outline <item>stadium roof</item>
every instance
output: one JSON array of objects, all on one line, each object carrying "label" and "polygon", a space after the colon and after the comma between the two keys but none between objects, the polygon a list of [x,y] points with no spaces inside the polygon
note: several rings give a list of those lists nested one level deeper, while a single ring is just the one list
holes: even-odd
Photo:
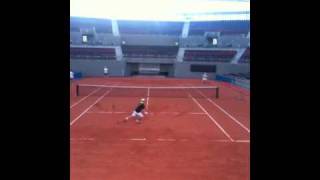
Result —
[{"label": "stadium roof", "polygon": [[70,0],[70,16],[84,17],[101,18],[124,20],[141,20],[174,21],[195,21],[218,20],[250,20],[250,0]]}]

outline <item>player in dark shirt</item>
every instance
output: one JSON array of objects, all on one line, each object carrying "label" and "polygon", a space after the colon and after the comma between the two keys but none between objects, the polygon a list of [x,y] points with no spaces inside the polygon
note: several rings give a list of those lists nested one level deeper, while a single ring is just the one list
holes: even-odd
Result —
[{"label": "player in dark shirt", "polygon": [[145,115],[146,114],[148,113],[144,111],[145,107],[145,103],[144,105],[145,99],[142,98],[137,106],[130,116],[126,117],[125,120],[126,121],[127,121],[130,119],[128,118],[135,117],[137,123],[141,123],[141,119],[144,117],[143,113],[143,111]]}]

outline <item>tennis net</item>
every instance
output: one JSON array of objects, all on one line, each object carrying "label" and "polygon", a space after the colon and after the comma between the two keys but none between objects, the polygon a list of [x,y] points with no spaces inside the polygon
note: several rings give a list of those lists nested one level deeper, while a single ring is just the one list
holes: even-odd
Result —
[{"label": "tennis net", "polygon": [[77,84],[76,89],[76,96],[100,96],[104,95],[107,97],[162,97],[185,98],[192,98],[190,97],[199,98],[219,98],[219,87],[215,86],[202,86],[198,87],[192,86],[160,87],[155,87],[149,86],[151,87],[141,86],[123,86],[101,85]]}]

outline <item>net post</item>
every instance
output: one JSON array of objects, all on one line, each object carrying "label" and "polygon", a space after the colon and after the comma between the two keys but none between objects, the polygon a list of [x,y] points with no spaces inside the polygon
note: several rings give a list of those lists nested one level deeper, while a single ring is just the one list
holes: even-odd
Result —
[{"label": "net post", "polygon": [[219,98],[219,87],[216,87],[216,98]]},{"label": "net post", "polygon": [[79,96],[79,85],[77,83],[76,88],[76,96]]}]

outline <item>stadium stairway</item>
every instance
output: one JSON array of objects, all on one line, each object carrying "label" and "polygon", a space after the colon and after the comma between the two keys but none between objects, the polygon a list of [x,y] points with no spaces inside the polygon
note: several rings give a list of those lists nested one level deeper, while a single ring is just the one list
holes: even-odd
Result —
[{"label": "stadium stairway", "polygon": [[243,54],[245,52],[246,48],[240,48],[242,49],[237,49],[237,53],[231,61],[232,64],[238,64],[238,62]]}]

